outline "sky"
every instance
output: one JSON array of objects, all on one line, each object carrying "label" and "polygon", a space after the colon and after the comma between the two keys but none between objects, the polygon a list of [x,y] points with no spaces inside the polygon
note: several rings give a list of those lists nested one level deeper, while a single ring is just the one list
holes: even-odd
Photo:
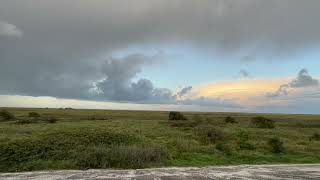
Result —
[{"label": "sky", "polygon": [[54,0],[0,0],[0,107],[48,107],[57,108],[64,107],[102,109],[205,111],[259,112],[278,113],[297,113],[320,114],[320,80],[320,22],[319,0],[204,0],[72,0]]}]

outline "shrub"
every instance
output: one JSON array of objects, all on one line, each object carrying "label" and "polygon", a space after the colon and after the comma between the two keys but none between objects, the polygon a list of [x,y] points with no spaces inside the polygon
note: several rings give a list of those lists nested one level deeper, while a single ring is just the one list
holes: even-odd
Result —
[{"label": "shrub", "polygon": [[[81,129],[77,129],[62,131],[57,129],[57,131],[46,133],[42,133],[38,135],[26,136],[9,141],[0,141],[0,171],[15,171],[30,170],[28,169],[23,169],[24,164],[40,159],[38,160],[68,161],[75,161],[74,157],[77,158],[81,158],[91,151],[85,148],[100,146],[98,145],[113,146],[129,145],[135,142],[139,142],[140,139],[134,135],[126,132],[110,132],[97,129],[79,128]],[[109,157],[113,159],[113,156]]]},{"label": "shrub", "polygon": [[5,121],[14,120],[15,118],[15,116],[13,114],[6,110],[1,110],[0,113],[0,121],[1,119]]},{"label": "shrub", "polygon": [[255,146],[252,144],[247,141],[249,141],[249,137],[248,133],[244,132],[246,131],[241,131],[238,136],[239,136],[239,147],[240,149],[253,150],[255,149]]},{"label": "shrub", "polygon": [[191,120],[177,121],[170,121],[170,125],[174,127],[195,127],[202,123],[202,121],[203,121],[201,116],[195,115]]},{"label": "shrub", "polygon": [[36,112],[29,112],[28,116],[34,118],[39,118],[40,116],[40,114]]},{"label": "shrub", "polygon": [[220,142],[216,144],[216,149],[226,154],[227,155],[231,155],[233,150],[231,145],[228,144],[224,142]]},{"label": "shrub", "polygon": [[86,119],[91,120],[109,120],[112,118],[101,116],[90,116]]},{"label": "shrub", "polygon": [[270,146],[272,154],[273,153],[282,153],[286,150],[285,149],[283,145],[283,142],[278,138],[277,137],[269,139],[268,144]]},{"label": "shrub", "polygon": [[170,146],[174,147],[177,151],[181,153],[182,152],[187,152],[198,151],[196,150],[200,149],[200,145],[198,141],[194,139],[191,138],[178,136],[178,137],[175,138],[169,141]]},{"label": "shrub", "polygon": [[143,168],[152,166],[156,165],[160,165],[166,162],[169,157],[167,151],[161,147],[145,146],[113,146],[108,148],[104,146],[98,146],[94,147],[88,147],[85,151],[81,151],[82,153],[76,155],[75,159],[77,167],[86,169],[91,168]]},{"label": "shrub", "polygon": [[16,122],[16,124],[30,124],[36,122],[30,119],[18,119]]},{"label": "shrub", "polygon": [[309,139],[310,141],[314,140],[315,141],[320,141],[320,134],[318,133],[314,133]]},{"label": "shrub", "polygon": [[45,121],[49,123],[56,123],[57,121],[57,119],[53,117],[50,117],[45,120]]},{"label": "shrub", "polygon": [[218,141],[222,141],[227,139],[227,135],[222,131],[212,127],[201,127],[197,129],[200,137],[203,142],[208,143],[214,144],[218,142]]},{"label": "shrub", "polygon": [[233,117],[229,116],[225,118],[225,122],[228,123],[234,124],[232,123],[237,123],[237,122]]},{"label": "shrub", "polygon": [[251,124],[254,126],[258,128],[273,128],[276,126],[274,125],[275,123],[273,120],[265,118],[266,117],[254,117],[253,119],[252,117]]},{"label": "shrub", "polygon": [[182,113],[178,112],[170,112],[169,115],[169,120],[187,120],[187,119]]}]

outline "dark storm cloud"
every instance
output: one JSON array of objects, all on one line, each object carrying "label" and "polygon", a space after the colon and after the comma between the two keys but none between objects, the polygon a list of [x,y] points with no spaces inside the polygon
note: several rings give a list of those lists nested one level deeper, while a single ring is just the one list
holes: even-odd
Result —
[{"label": "dark storm cloud", "polygon": [[288,92],[290,88],[302,88],[315,87],[319,87],[319,80],[315,79],[310,75],[309,74],[307,69],[304,69],[300,70],[297,76],[297,77],[287,84],[282,84],[276,92],[269,93],[268,92],[266,96],[269,97],[277,97],[290,94]]},{"label": "dark storm cloud", "polygon": [[104,75],[104,79],[96,84],[97,92],[100,99],[110,100],[115,101],[122,101],[141,102],[152,101],[157,102],[162,101],[166,102],[174,100],[172,93],[169,89],[161,88],[155,88],[153,84],[150,80],[146,79],[140,79],[135,82],[133,80],[142,69],[142,66],[148,64],[152,64],[156,56],[150,57],[139,54],[134,54],[123,58],[122,59],[112,58],[106,61],[106,62],[102,67],[102,72]]},{"label": "dark storm cloud", "polygon": [[[67,98],[128,100],[139,101],[144,99],[171,98],[172,94],[169,90],[155,88],[150,80],[142,79],[135,81],[131,80],[141,71],[140,61],[127,62],[122,65],[127,67],[115,72],[111,69],[106,67],[104,55],[111,56],[116,51],[121,51],[137,45],[148,45],[189,44],[196,48],[203,49],[217,49],[223,52],[231,53],[247,47],[274,53],[290,53],[306,47],[318,46],[320,39],[320,24],[316,23],[320,16],[320,1],[316,0],[303,1],[299,0],[202,0],[198,1],[190,0],[135,0],[130,2],[122,0],[90,0],[58,0],[54,1],[44,0],[1,0],[0,5],[0,32],[0,94],[13,94],[39,96],[51,96]],[[95,88],[103,89],[104,97],[97,97],[87,92]],[[117,77],[111,73],[119,73],[124,75]],[[119,96],[118,91],[124,94]],[[106,70],[101,70],[102,66]]]}]

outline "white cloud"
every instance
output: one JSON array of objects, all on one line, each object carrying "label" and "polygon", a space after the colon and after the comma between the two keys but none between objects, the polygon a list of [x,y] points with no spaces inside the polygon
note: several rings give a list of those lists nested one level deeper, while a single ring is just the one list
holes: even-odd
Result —
[{"label": "white cloud", "polygon": [[18,37],[19,37],[23,36],[23,32],[18,28],[14,25],[3,21],[0,21],[0,36]]}]

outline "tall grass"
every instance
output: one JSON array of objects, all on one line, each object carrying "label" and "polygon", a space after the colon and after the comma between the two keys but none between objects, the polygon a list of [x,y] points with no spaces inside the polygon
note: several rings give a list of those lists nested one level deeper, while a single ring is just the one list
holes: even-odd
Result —
[{"label": "tall grass", "polygon": [[167,151],[163,148],[155,146],[139,146],[133,145],[127,146],[121,145],[123,146],[110,146],[112,147],[104,146],[96,146],[90,147],[82,151],[78,151],[74,156],[75,161],[78,168],[86,169],[91,168],[141,168],[153,166],[158,165],[164,165],[167,160],[168,160],[169,156]]}]

